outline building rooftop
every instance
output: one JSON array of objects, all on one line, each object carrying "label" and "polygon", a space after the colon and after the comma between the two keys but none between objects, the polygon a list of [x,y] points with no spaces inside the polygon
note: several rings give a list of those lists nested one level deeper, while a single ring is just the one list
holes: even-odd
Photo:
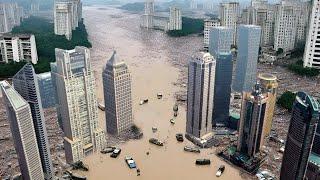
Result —
[{"label": "building rooftop", "polygon": [[13,87],[6,81],[1,81],[0,84],[0,86],[4,94],[2,95],[6,95],[8,98],[8,99],[15,110],[17,110],[29,104],[21,97],[21,95],[16,91],[15,91]]},{"label": "building rooftop", "polygon": [[269,73],[261,73],[258,75],[259,79],[261,79],[271,81],[273,81],[277,80],[277,77]]},{"label": "building rooftop", "polygon": [[317,155],[313,153],[310,153],[309,160],[309,162],[311,162],[316,165],[319,166],[320,166],[320,156]]},{"label": "building rooftop", "polygon": [[0,37],[1,39],[6,38],[29,38],[34,34],[25,34],[27,33],[23,34],[18,34],[4,33],[5,34],[1,34]]}]

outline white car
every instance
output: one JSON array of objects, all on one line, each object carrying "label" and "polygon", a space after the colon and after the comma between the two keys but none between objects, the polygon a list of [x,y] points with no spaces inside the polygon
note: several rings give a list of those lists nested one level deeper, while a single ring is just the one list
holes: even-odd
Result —
[{"label": "white car", "polygon": [[125,157],[125,160],[130,169],[136,168],[136,164],[132,157]]}]

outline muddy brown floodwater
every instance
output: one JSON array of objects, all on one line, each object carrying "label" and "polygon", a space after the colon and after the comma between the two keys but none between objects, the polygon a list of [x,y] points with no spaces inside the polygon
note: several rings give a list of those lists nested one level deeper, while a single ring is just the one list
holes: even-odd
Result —
[{"label": "muddy brown floodwater", "polygon": [[[125,61],[129,66],[133,80],[133,100],[134,122],[143,130],[144,136],[141,140],[131,140],[117,145],[122,149],[121,155],[117,159],[113,159],[106,155],[98,153],[90,156],[85,159],[85,163],[90,166],[90,172],[76,172],[86,176],[90,179],[97,180],[115,179],[118,180],[130,179],[149,180],[193,180],[197,179],[206,180],[219,179],[214,176],[220,164],[226,165],[226,169],[220,180],[234,180],[241,179],[239,170],[235,169],[219,159],[215,154],[215,149],[208,149],[204,150],[199,154],[188,153],[183,151],[184,146],[191,143],[185,140],[182,144],[177,142],[175,136],[176,133],[184,133],[186,124],[186,113],[183,107],[179,109],[179,113],[175,125],[171,125],[169,121],[173,116],[172,108],[175,102],[174,93],[183,89],[173,84],[178,80],[181,71],[172,65],[172,61],[177,60],[188,62],[188,56],[197,50],[201,45],[202,37],[172,38],[167,37],[163,32],[157,31],[147,32],[139,28],[139,15],[127,13],[120,10],[109,7],[100,7],[92,6],[90,7],[84,7],[83,13],[90,39],[93,45],[91,53],[92,63],[96,74],[97,94],[99,102],[103,100],[101,73],[106,62],[111,55],[113,49],[117,51],[117,57]],[[125,156],[129,156],[133,157],[141,171],[141,176],[137,176],[135,170],[130,170],[127,166],[124,160]],[[210,166],[204,166],[200,167],[195,165],[196,158],[209,158],[212,162]],[[155,137],[166,142],[162,148],[148,143],[148,138]],[[104,112],[99,112],[101,126],[105,128]],[[139,101],[143,98],[149,98],[149,103],[144,105],[140,106]],[[162,100],[158,100],[155,95],[159,92],[163,93],[164,97]],[[158,132],[152,133],[152,127],[158,127]],[[147,156],[146,152],[151,152]]]}]

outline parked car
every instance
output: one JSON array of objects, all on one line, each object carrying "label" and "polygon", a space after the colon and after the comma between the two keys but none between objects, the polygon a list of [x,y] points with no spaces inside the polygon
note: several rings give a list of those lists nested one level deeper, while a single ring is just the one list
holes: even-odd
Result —
[{"label": "parked car", "polygon": [[116,148],[112,153],[110,156],[110,157],[115,158],[116,158],[120,155],[121,151],[121,149],[120,148]]}]

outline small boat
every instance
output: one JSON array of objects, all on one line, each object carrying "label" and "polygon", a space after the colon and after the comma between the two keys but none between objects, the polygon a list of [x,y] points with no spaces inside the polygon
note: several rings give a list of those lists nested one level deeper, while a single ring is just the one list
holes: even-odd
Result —
[{"label": "small boat", "polygon": [[179,111],[177,110],[179,109],[177,104],[175,104],[173,108],[173,111],[175,112]]},{"label": "small boat", "polygon": [[174,119],[170,119],[170,123],[173,124],[175,124],[175,120]]},{"label": "small boat", "polygon": [[140,176],[140,169],[138,167],[137,172],[137,176]]},{"label": "small boat", "polygon": [[154,138],[150,138],[149,141],[151,143],[159,146],[163,146],[163,142],[159,141],[159,140]]},{"label": "small boat", "polygon": [[157,130],[157,127],[152,127],[152,129],[153,133],[157,132],[158,128]]},{"label": "small boat", "polygon": [[100,151],[102,154],[112,153],[116,148],[117,147],[107,147],[103,149]]},{"label": "small boat", "polygon": [[148,103],[149,100],[148,99],[144,99],[143,101],[144,103]]},{"label": "small boat", "polygon": [[136,164],[132,157],[125,157],[125,160],[127,164],[130,169],[136,168]]},{"label": "small boat", "polygon": [[102,103],[98,103],[98,108],[103,111],[105,111],[105,107]]},{"label": "small boat", "polygon": [[211,163],[210,159],[197,159],[195,163],[197,165],[210,165]]},{"label": "small boat", "polygon": [[145,103],[142,101],[140,101],[139,105],[143,105]]},{"label": "small boat", "polygon": [[185,146],[184,149],[184,151],[188,152],[199,153],[200,153],[200,149],[187,146]]},{"label": "small boat", "polygon": [[162,93],[158,93],[157,96],[158,99],[162,99],[163,96]]},{"label": "small boat", "polygon": [[225,167],[226,166],[222,165],[218,168],[217,174],[216,172],[216,177],[220,177],[223,173],[225,169]]},{"label": "small boat", "polygon": [[179,133],[175,135],[177,136],[176,137],[177,141],[182,142],[184,141],[183,134]]}]

